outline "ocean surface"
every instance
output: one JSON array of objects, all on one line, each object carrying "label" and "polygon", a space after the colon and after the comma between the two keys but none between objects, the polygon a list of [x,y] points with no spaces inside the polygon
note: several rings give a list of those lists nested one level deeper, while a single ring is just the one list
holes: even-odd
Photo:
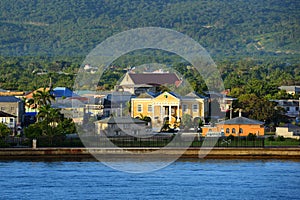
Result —
[{"label": "ocean surface", "polygon": [[[300,161],[274,160],[206,160],[193,159],[189,160],[179,160],[164,168],[153,172],[136,174],[119,171],[111,168],[99,162],[91,161],[87,162],[71,161],[0,161],[0,199],[6,200],[13,199],[48,199],[146,199],[256,199],[300,199]],[[139,166],[139,162],[128,162],[119,164],[126,165]],[[155,165],[155,162],[148,164]]]}]

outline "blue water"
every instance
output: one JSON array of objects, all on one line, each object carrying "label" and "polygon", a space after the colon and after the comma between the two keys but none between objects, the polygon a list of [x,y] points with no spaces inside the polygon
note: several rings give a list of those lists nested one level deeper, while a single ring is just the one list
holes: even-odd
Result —
[{"label": "blue water", "polygon": [[[64,161],[52,162],[6,161],[0,162],[0,198],[4,200],[13,199],[115,199],[257,199],[300,199],[300,161],[260,160],[179,160],[165,168],[157,171],[144,174],[133,174],[117,171],[106,166],[98,162],[68,162]],[[140,163],[129,163],[133,165]]]}]

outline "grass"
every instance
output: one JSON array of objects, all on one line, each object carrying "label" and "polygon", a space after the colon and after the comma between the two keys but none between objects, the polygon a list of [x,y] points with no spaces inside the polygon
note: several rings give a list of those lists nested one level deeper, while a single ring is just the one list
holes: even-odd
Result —
[{"label": "grass", "polygon": [[269,141],[267,138],[265,141],[265,147],[272,146],[282,146],[280,147],[287,146],[298,146],[300,145],[300,141],[299,140],[286,138],[284,141]]}]

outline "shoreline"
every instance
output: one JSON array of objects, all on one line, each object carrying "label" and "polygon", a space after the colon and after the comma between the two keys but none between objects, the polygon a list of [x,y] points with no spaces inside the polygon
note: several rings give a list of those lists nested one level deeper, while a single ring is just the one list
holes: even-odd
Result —
[{"label": "shoreline", "polygon": [[131,158],[132,159],[159,159],[180,157],[181,158],[206,159],[300,159],[300,147],[288,147],[250,148],[215,148],[211,149],[207,148],[189,148],[182,154],[183,149],[177,148],[141,148],[123,148],[122,149],[116,148],[34,148],[4,148],[0,149],[0,160],[44,159],[80,159],[90,159],[94,160],[99,159],[109,159],[107,160]]}]

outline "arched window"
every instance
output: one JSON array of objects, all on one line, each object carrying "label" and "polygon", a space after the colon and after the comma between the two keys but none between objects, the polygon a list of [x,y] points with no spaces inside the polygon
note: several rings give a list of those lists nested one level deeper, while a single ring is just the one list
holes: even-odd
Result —
[{"label": "arched window", "polygon": [[239,133],[243,133],[243,129],[241,127],[239,130]]},{"label": "arched window", "polygon": [[228,128],[226,128],[226,133],[230,133],[230,129]]},{"label": "arched window", "polygon": [[236,134],[234,133],[236,133],[236,129],[234,128],[232,128],[232,133]]}]

